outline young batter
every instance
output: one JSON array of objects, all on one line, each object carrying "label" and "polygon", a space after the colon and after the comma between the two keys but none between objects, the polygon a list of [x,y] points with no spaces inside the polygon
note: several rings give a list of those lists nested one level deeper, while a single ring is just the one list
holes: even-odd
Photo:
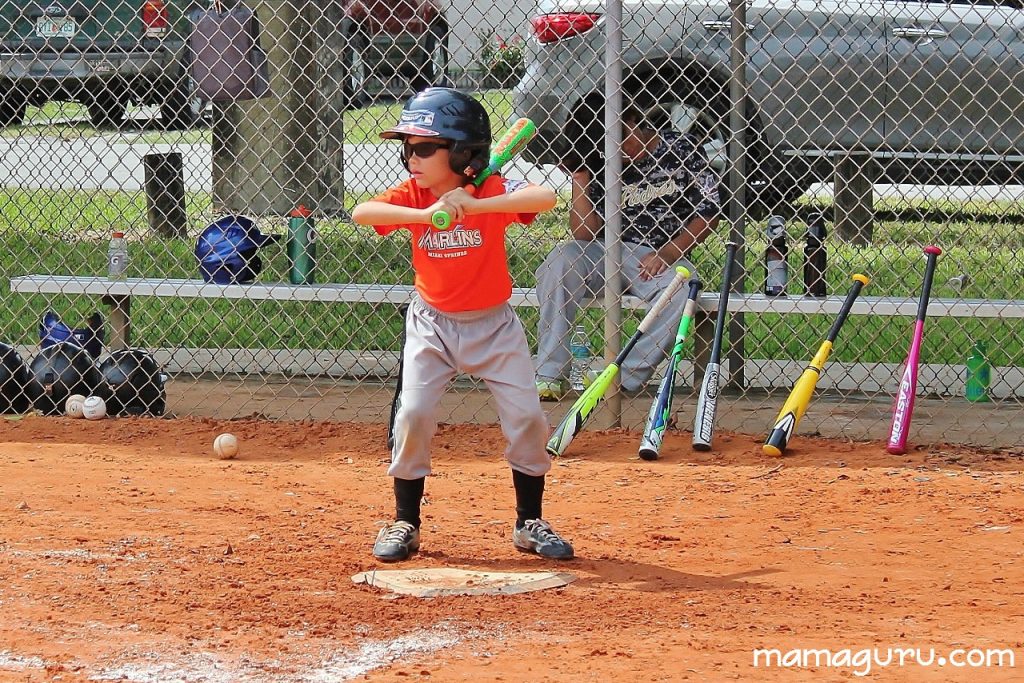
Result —
[{"label": "young batter", "polygon": [[[516,549],[556,559],[572,559],[574,549],[542,519],[543,478],[552,465],[544,448],[549,428],[534,386],[531,354],[521,323],[508,303],[512,287],[505,247],[505,230],[512,222],[530,224],[538,212],[553,208],[557,200],[553,190],[492,175],[472,195],[462,188],[487,164],[491,135],[488,115],[480,103],[462,92],[446,88],[429,88],[413,96],[404,107],[399,123],[380,136],[403,141],[402,159],[412,178],[353,209],[354,222],[373,226],[382,236],[404,227],[412,233],[412,261],[417,295],[407,311],[402,393],[394,427],[395,442],[388,474],[395,479],[396,520],[380,531],[372,552],[381,561],[402,561],[419,548],[420,503],[431,466],[430,443],[436,429],[436,408],[449,382],[461,371],[483,379],[495,398],[502,429],[509,443],[504,455],[511,466],[516,497],[517,518],[512,537]],[[433,212],[445,208],[453,218],[450,230],[437,230],[430,224]]]}]

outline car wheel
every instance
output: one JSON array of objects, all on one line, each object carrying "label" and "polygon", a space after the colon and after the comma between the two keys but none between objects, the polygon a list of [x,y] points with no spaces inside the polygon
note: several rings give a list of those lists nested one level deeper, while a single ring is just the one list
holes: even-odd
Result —
[{"label": "car wheel", "polygon": [[160,110],[162,125],[166,130],[186,130],[195,126],[200,121],[205,104],[195,92],[190,79],[184,78],[172,88],[160,106]]},{"label": "car wheel", "polygon": [[127,108],[127,102],[109,91],[104,91],[89,98],[85,103],[89,113],[91,123],[97,127],[116,127],[121,125],[125,119]]},{"label": "car wheel", "polygon": [[[724,90],[713,86],[694,86],[690,80],[674,78],[677,87],[654,88],[660,95],[650,97],[651,90],[635,99],[636,103],[646,110],[649,116],[660,117],[659,123],[680,132],[692,135],[702,144],[711,166],[721,178],[723,208],[732,191],[729,185],[729,103]],[[760,138],[756,112],[751,108],[748,115],[751,122],[748,138],[748,160],[747,209],[755,218],[774,211],[781,205],[795,200],[807,190],[812,181],[808,168],[799,160],[782,162]],[[655,79],[655,83],[664,83],[664,79]],[[678,80],[683,80],[685,85],[680,86]]]},{"label": "car wheel", "polygon": [[0,93],[0,128],[12,125],[19,125],[24,122],[27,106],[27,98],[17,90],[13,89]]},{"label": "car wheel", "polygon": [[430,86],[451,87],[451,82],[447,74],[450,57],[449,46],[449,31],[447,25],[442,22],[438,22],[425,37],[422,62],[416,77],[412,79],[411,84],[414,91],[419,91]]},{"label": "car wheel", "polygon": [[368,100],[366,93],[366,84],[369,76],[367,62],[365,57],[370,41],[364,32],[354,28],[346,37],[343,59],[345,70],[342,88],[343,100],[343,109],[352,109],[364,106]]}]

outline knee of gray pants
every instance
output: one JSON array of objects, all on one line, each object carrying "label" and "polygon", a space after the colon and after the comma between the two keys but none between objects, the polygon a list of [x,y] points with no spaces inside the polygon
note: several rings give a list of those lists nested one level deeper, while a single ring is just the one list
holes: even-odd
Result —
[{"label": "knee of gray pants", "polygon": [[565,274],[578,260],[583,258],[586,246],[590,242],[575,240],[557,243],[548,254],[535,273],[538,283],[546,276],[560,276]]},{"label": "knee of gray pants", "polygon": [[391,466],[387,472],[391,476],[406,479],[415,479],[428,476],[431,470],[430,445],[436,429],[436,405],[432,402],[417,401],[417,392],[405,391],[402,395],[400,408],[396,416],[395,429],[395,444]]}]

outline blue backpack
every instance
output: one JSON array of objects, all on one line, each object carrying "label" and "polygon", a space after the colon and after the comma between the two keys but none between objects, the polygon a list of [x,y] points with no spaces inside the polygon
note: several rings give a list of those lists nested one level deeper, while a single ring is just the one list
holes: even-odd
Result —
[{"label": "blue backpack", "polygon": [[39,326],[40,348],[44,349],[62,342],[66,342],[83,349],[94,359],[98,359],[102,352],[104,339],[103,318],[99,312],[93,313],[89,318],[86,327],[72,329],[62,321],[58,314],[48,310],[43,316]]},{"label": "blue backpack", "polygon": [[228,215],[217,220],[206,228],[198,239],[195,252],[199,265],[200,273],[204,281],[220,284],[246,284],[254,282],[261,270],[263,265],[258,255],[258,250],[266,245],[279,239],[279,235],[263,235],[251,219],[244,216]]}]

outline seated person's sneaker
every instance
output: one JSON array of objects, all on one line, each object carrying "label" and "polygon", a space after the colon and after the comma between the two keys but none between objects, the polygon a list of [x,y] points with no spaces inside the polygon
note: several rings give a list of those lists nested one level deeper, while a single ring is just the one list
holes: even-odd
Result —
[{"label": "seated person's sneaker", "polygon": [[536,385],[538,395],[541,401],[560,401],[566,392],[562,381],[544,378],[537,378]]},{"label": "seated person's sneaker", "polygon": [[541,519],[527,520],[521,528],[515,528],[513,532],[513,543],[518,551],[534,553],[546,558],[567,560],[574,558],[574,551],[572,545],[553,530],[550,524]]},{"label": "seated person's sneaker", "polygon": [[382,528],[379,533],[373,548],[373,555],[378,559],[385,562],[393,562],[405,560],[419,548],[419,531],[413,524],[403,521],[396,521]]}]

